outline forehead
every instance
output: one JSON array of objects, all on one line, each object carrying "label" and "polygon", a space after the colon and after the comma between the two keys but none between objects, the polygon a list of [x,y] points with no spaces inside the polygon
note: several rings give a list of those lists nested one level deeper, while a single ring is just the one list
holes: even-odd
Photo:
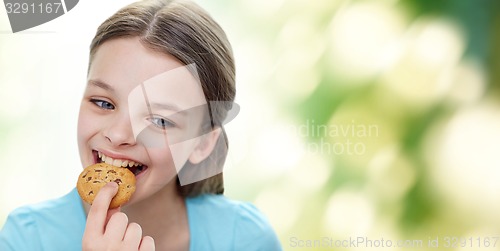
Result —
[{"label": "forehead", "polygon": [[130,38],[121,38],[109,40],[99,46],[92,60],[89,72],[89,78],[96,77],[107,78],[108,82],[131,82],[140,83],[157,75],[184,65],[174,57],[164,53],[157,52],[145,47],[140,41],[138,37],[132,37]]},{"label": "forehead", "polygon": [[152,50],[144,46],[136,36],[132,38],[120,38],[107,41],[99,46],[92,60],[88,77],[89,81],[99,81],[105,83],[115,90],[118,95],[122,97],[128,96],[137,88],[145,88],[151,98],[158,102],[164,99],[178,104],[179,107],[188,108],[205,103],[203,92],[196,73],[196,66],[191,64],[189,69],[173,56]]}]

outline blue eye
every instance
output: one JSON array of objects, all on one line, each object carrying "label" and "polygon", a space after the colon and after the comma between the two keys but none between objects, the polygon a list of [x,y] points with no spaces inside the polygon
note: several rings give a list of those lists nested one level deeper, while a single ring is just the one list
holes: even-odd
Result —
[{"label": "blue eye", "polygon": [[175,123],[172,122],[166,119],[159,117],[151,117],[149,120],[157,127],[161,128],[162,129],[171,128],[176,126]]},{"label": "blue eye", "polygon": [[113,110],[115,108],[113,104],[109,102],[103,100],[95,99],[91,99],[90,101],[100,108],[107,110]]}]

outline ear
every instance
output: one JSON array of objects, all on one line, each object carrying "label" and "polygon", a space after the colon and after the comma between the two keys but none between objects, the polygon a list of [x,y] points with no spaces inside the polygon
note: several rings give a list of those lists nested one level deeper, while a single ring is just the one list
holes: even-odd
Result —
[{"label": "ear", "polygon": [[200,140],[194,150],[189,157],[189,161],[193,164],[198,164],[208,157],[210,155],[214,148],[218,140],[222,130],[221,128],[217,128],[204,135],[200,136]]}]

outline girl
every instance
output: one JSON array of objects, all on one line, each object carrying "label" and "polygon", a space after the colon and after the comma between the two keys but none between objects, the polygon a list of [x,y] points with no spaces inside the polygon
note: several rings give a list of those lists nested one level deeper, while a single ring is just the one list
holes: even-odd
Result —
[{"label": "girl", "polygon": [[81,161],[84,167],[100,162],[128,168],[136,174],[137,188],[129,202],[117,209],[108,210],[110,202],[117,191],[117,183],[109,183],[101,189],[92,205],[82,202],[75,189],[62,198],[19,208],[10,214],[0,234],[0,250],[205,250],[281,250],[277,237],[264,216],[251,204],[232,201],[223,196],[222,167],[228,151],[222,123],[227,117],[235,96],[235,71],[231,48],[223,31],[206,12],[192,2],[180,0],[150,0],[134,3],[120,10],[100,26],[91,44],[87,85],[80,109],[78,127],[78,144]]}]

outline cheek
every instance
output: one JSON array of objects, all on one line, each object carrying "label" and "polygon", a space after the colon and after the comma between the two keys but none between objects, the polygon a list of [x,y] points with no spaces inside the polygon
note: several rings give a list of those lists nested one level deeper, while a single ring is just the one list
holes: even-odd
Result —
[{"label": "cheek", "polygon": [[177,175],[177,171],[173,162],[171,153],[169,149],[156,147],[154,148],[148,148],[147,153],[151,161],[150,165],[152,165],[156,177],[158,177],[162,179],[169,180],[176,175]]},{"label": "cheek", "polygon": [[92,120],[89,116],[88,112],[86,112],[83,106],[81,106],[78,119],[77,130],[77,141],[80,157],[81,162],[84,167],[92,164],[93,158],[89,156],[91,156],[89,149],[89,141],[91,137],[92,125]]},{"label": "cheek", "polygon": [[154,147],[152,148],[148,148],[147,151],[152,163],[151,164],[155,166],[166,166],[170,167],[173,165],[172,160],[172,156],[170,150],[167,148],[158,147]]},{"label": "cheek", "polygon": [[197,141],[197,138],[170,145],[169,148],[169,155],[171,162],[174,166],[177,172],[181,171],[180,170],[185,164],[194,150],[195,145]]},{"label": "cheek", "polygon": [[183,167],[192,151],[192,145],[189,139],[181,143],[175,144],[165,148],[155,147],[157,148],[148,148],[148,153],[151,159],[152,163],[155,167],[159,167],[169,173],[173,171],[177,172]]},{"label": "cheek", "polygon": [[82,105],[80,109],[78,120],[77,131],[78,144],[81,146],[81,145],[86,143],[92,134],[95,129],[96,123],[95,119],[92,119],[92,117],[88,111],[88,109],[87,109]]}]

